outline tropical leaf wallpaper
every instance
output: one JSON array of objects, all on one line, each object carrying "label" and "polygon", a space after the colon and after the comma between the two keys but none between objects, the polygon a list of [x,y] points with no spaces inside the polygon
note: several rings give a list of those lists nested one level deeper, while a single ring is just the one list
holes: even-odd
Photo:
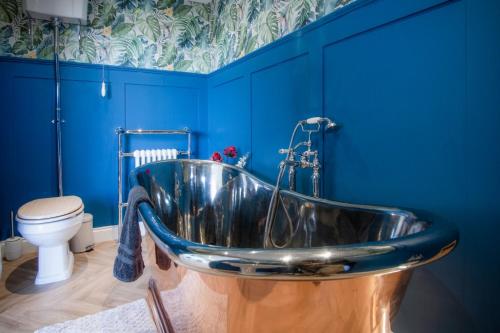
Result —
[{"label": "tropical leaf wallpaper", "polygon": [[[61,60],[99,64],[116,65],[204,73],[209,73],[355,0],[213,0],[207,4],[194,3],[180,0],[89,0],[88,9],[89,26],[82,26],[66,24],[62,26],[59,52]],[[0,0],[0,55],[40,59],[52,59],[53,47],[52,23],[30,19],[22,11],[22,0]]]}]

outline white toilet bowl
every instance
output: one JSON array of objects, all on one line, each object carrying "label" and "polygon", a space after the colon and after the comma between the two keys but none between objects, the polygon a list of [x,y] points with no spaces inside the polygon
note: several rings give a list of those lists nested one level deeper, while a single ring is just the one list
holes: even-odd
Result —
[{"label": "white toilet bowl", "polygon": [[35,282],[37,285],[50,283],[65,280],[71,276],[73,268],[73,255],[69,249],[68,242],[78,231],[82,224],[84,212],[82,211],[84,207],[81,198],[74,196],[66,196],[62,197],[58,197],[39,199],[28,202],[19,209],[16,218],[18,225],[18,230],[26,240],[34,245],[38,246],[38,270]]}]

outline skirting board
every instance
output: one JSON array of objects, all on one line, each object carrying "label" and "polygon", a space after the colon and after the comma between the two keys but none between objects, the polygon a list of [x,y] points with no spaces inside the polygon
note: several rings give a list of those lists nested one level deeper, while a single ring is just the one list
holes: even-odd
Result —
[{"label": "skirting board", "polygon": [[[95,244],[107,241],[117,240],[118,232],[118,228],[116,225],[93,228],[94,242]],[[23,238],[23,255],[31,253],[37,252],[37,247],[27,241]],[[141,234],[141,236],[145,236],[146,230],[142,221],[139,223]],[[3,258],[5,252],[4,250],[5,242],[1,240],[0,245],[0,252]]]},{"label": "skirting board", "polygon": [[[94,243],[98,243],[111,240],[117,240],[118,236],[118,227],[115,225],[111,226],[108,226],[96,228],[93,229],[94,239]],[[139,222],[139,223],[141,234],[141,236],[145,236],[146,230],[142,221]]]}]

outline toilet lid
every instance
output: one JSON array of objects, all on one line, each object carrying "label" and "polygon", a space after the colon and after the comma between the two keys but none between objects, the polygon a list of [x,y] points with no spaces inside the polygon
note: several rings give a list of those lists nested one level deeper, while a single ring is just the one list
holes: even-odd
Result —
[{"label": "toilet lid", "polygon": [[83,202],[78,196],[63,196],[61,197],[55,197],[33,200],[23,205],[18,211],[17,218],[23,220],[32,220],[33,223],[37,220],[41,220],[45,221],[49,220],[53,221],[62,217],[76,215],[74,214],[83,211]]}]

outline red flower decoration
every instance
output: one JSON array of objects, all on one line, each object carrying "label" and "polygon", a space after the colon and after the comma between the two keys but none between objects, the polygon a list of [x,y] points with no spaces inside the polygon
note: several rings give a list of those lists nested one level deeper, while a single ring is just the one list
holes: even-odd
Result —
[{"label": "red flower decoration", "polygon": [[146,174],[149,175],[150,175],[151,172],[150,169],[146,169]]},{"label": "red flower decoration", "polygon": [[214,152],[211,157],[211,160],[214,161],[218,162],[222,162],[222,157],[219,152]]},{"label": "red flower decoration", "polygon": [[237,155],[237,151],[235,147],[236,146],[227,146],[229,147],[225,148],[223,152],[225,156],[229,157],[230,158],[235,158]]}]

